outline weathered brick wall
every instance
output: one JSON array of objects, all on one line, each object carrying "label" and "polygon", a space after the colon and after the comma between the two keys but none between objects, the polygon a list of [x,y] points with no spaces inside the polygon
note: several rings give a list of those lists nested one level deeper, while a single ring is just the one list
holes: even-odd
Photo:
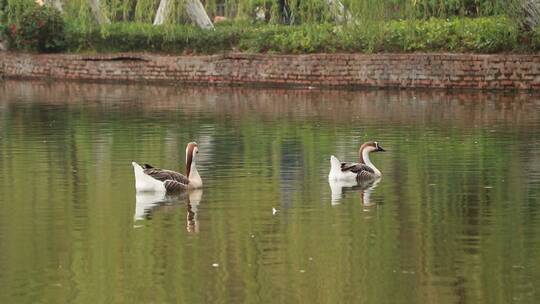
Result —
[{"label": "weathered brick wall", "polygon": [[260,54],[227,54],[203,56],[174,56],[146,54],[72,55],[38,55],[11,53],[4,53],[0,58],[0,74],[6,78],[65,79],[96,81],[124,81],[217,84],[261,84],[270,85],[359,87],[363,86],[392,87],[469,88],[496,89],[540,89],[540,55],[485,55],[463,54],[343,54],[276,55]]}]

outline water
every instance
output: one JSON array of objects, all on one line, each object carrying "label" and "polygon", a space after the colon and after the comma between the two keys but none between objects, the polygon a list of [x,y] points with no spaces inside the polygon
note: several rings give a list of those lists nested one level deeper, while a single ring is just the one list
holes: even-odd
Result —
[{"label": "water", "polygon": [[[540,299],[540,102],[539,95],[466,92],[452,94],[440,91],[366,91],[362,92],[165,87],[27,82],[0,82],[0,303],[466,303],[538,303]],[[131,160],[177,170],[183,167],[186,142],[194,140],[200,144],[199,170],[206,185],[202,191],[168,198],[150,194],[135,195]],[[389,151],[371,156],[384,175],[380,182],[368,189],[345,188],[342,194],[333,192],[327,180],[331,153],[344,160],[356,161],[359,144],[373,138]]]}]

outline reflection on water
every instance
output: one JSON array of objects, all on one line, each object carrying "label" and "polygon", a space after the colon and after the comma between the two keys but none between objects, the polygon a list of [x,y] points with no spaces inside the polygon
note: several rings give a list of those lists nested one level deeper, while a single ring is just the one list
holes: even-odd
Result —
[{"label": "reflection on water", "polygon": [[197,216],[198,211],[198,207],[202,198],[203,190],[201,189],[194,189],[190,190],[187,196],[187,213],[186,228],[188,232],[199,232],[199,224]]},{"label": "reflection on water", "polygon": [[347,193],[358,193],[360,197],[360,202],[363,206],[368,207],[375,205],[375,201],[371,200],[371,195],[381,180],[383,178],[375,178],[377,179],[363,180],[359,181],[351,180],[329,180],[329,183],[331,191],[331,200],[332,204],[339,204],[343,197]]},{"label": "reflection on water", "polygon": [[[183,302],[206,303],[394,303],[398,298],[400,303],[536,303],[540,301],[540,209],[540,102],[538,95],[439,91],[342,91],[193,88],[6,81],[0,85],[0,303],[170,303]],[[131,161],[140,159],[164,168],[183,167],[185,142],[198,141],[200,148],[198,170],[205,182],[204,192],[194,191],[173,197],[135,192]],[[328,154],[355,160],[358,144],[374,138],[393,148],[382,157],[374,155],[372,160],[384,174],[381,180],[362,185],[328,184]]]},{"label": "reflection on water", "polygon": [[134,219],[135,221],[140,220],[147,219],[151,219],[151,215],[154,207],[158,207],[158,205],[162,204],[166,204],[168,200],[165,193],[157,192],[136,192],[136,203]]},{"label": "reflection on water", "polygon": [[198,207],[202,198],[203,190],[201,189],[193,189],[182,193],[169,194],[161,192],[136,192],[135,197],[136,202],[134,219],[135,221],[144,220],[148,220],[152,218],[153,213],[158,212],[171,212],[180,206],[185,206],[187,210],[186,230],[190,232],[199,232],[199,226],[197,218]]}]

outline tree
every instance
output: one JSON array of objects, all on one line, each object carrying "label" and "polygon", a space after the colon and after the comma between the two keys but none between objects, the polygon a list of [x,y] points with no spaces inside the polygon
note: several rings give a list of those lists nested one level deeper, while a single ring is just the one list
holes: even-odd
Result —
[{"label": "tree", "polygon": [[329,6],[334,18],[337,23],[346,23],[352,20],[352,17],[350,13],[345,7],[340,0],[327,0],[327,2]]},{"label": "tree", "polygon": [[63,12],[63,6],[61,1],[59,0],[46,0],[42,3],[44,3],[44,5],[48,5],[53,7],[61,12]]},{"label": "tree", "polygon": [[[185,8],[188,15],[191,20],[201,28],[206,29],[215,29],[203,6],[200,0],[185,0]],[[171,0],[161,0],[153,23],[155,25],[160,25],[165,23],[169,15],[171,7]]]},{"label": "tree", "polygon": [[531,30],[538,26],[540,21],[540,17],[539,0],[521,0],[521,8],[523,12],[523,18],[522,23],[526,29]]},{"label": "tree", "polygon": [[104,24],[109,24],[110,22],[109,18],[105,15],[101,8],[100,1],[98,0],[88,0],[93,15],[97,23],[101,25]]},{"label": "tree", "polygon": [[200,28],[207,29],[214,29],[214,27],[204,8],[202,4],[199,0],[186,0],[185,6],[187,13],[191,20],[197,24]]},{"label": "tree", "polygon": [[160,25],[164,23],[169,12],[170,8],[170,0],[161,0],[153,23],[155,25]]}]

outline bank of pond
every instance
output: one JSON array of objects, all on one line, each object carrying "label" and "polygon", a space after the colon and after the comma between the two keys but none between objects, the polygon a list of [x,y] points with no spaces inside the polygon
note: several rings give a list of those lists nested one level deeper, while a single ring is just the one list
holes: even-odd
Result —
[{"label": "bank of pond", "polygon": [[262,53],[281,53],[288,54],[352,52],[365,53],[388,52],[459,52],[490,53],[507,52],[530,53],[540,48],[540,35],[538,29],[525,29],[516,18],[503,15],[476,17],[457,16],[446,18],[359,19],[343,24],[332,22],[308,22],[297,24],[288,24],[232,19],[217,23],[214,29],[201,29],[193,25],[179,24],[154,25],[148,22],[115,22],[101,25],[84,23],[77,19],[69,18],[54,9],[46,7],[35,9],[23,14],[19,19],[1,21],[0,29],[12,50],[39,52],[73,52],[77,53],[143,51],[179,54],[208,54],[231,51]]}]

